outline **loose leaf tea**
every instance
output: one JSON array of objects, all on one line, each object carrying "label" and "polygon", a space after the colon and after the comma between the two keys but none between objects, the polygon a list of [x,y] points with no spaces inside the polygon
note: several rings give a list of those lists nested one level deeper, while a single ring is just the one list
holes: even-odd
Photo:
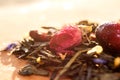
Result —
[{"label": "loose leaf tea", "polygon": [[[90,22],[86,20],[84,20],[79,22],[74,25],[70,25],[66,26],[61,29],[58,29],[54,27],[47,27],[43,26],[42,28],[47,30],[47,32],[45,33],[39,33],[37,32],[39,31],[35,30],[30,31],[30,37],[29,39],[25,39],[22,41],[20,41],[18,45],[11,44],[4,50],[8,51],[9,49],[13,49],[13,50],[12,54],[16,56],[17,58],[26,60],[28,63],[27,65],[20,69],[19,74],[25,76],[34,75],[49,76],[50,78],[50,80],[59,80],[64,77],[70,78],[72,80],[120,80],[120,56],[110,55],[114,53],[112,53],[107,51],[104,51],[104,49],[97,41],[95,34],[96,26],[97,28],[99,24],[98,24],[94,22]],[[51,75],[48,74],[52,73],[51,74]]]}]

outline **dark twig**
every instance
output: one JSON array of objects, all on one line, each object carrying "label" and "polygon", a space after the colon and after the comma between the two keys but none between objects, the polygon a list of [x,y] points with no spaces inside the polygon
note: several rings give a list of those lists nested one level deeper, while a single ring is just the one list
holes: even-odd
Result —
[{"label": "dark twig", "polygon": [[65,66],[59,73],[55,78],[54,80],[59,80],[59,79],[69,68],[76,59],[80,54],[89,50],[89,47],[88,49],[82,50],[77,52],[70,60]]},{"label": "dark twig", "polygon": [[91,79],[91,75],[92,69],[91,67],[88,67],[87,73],[86,80],[90,80]]}]

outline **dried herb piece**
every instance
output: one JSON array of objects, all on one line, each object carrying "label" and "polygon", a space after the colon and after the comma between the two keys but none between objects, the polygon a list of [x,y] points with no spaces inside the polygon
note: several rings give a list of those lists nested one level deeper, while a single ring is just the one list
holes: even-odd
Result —
[{"label": "dried herb piece", "polygon": [[24,76],[28,75],[32,75],[32,74],[36,75],[47,76],[49,75],[49,72],[47,70],[41,69],[37,69],[35,66],[31,65],[26,65],[26,66],[22,68],[19,72],[19,74]]},{"label": "dried herb piece", "polygon": [[88,49],[85,49],[85,50],[77,52],[70,60],[64,67],[63,70],[59,71],[61,72],[59,73],[58,74],[55,78],[54,80],[59,80],[59,79],[67,70],[72,64],[79,55],[84,52],[88,51]]}]

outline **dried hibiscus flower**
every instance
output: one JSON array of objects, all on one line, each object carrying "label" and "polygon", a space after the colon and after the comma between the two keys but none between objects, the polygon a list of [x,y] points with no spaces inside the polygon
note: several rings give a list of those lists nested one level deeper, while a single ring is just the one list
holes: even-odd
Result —
[{"label": "dried hibiscus flower", "polygon": [[76,46],[80,44],[82,40],[82,32],[77,26],[73,26],[69,25],[70,26],[66,26],[64,27],[54,35],[50,41],[50,48],[57,52],[58,53],[72,53],[71,49],[70,51],[71,48]]}]

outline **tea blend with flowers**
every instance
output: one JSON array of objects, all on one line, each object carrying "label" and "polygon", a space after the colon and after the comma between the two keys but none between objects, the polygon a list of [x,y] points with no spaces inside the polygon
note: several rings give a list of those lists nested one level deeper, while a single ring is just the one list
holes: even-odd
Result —
[{"label": "tea blend with flowers", "polygon": [[19,70],[19,74],[24,76],[35,75],[46,76],[50,77],[50,80],[59,80],[66,77],[71,79],[72,80],[120,80],[120,47],[119,49],[120,41],[120,24],[116,23],[112,24],[108,23],[101,25],[100,25],[96,23],[85,20],[77,23],[73,25],[67,25],[62,28],[63,29],[59,29],[52,27],[42,27],[42,28],[47,30],[47,33],[38,33],[38,31],[37,30],[33,30],[29,32],[30,39],[25,39],[18,44],[13,44],[15,43],[10,44],[5,50],[7,51],[12,49],[12,54],[16,56],[17,58],[22,59],[28,61],[28,64]]}]

